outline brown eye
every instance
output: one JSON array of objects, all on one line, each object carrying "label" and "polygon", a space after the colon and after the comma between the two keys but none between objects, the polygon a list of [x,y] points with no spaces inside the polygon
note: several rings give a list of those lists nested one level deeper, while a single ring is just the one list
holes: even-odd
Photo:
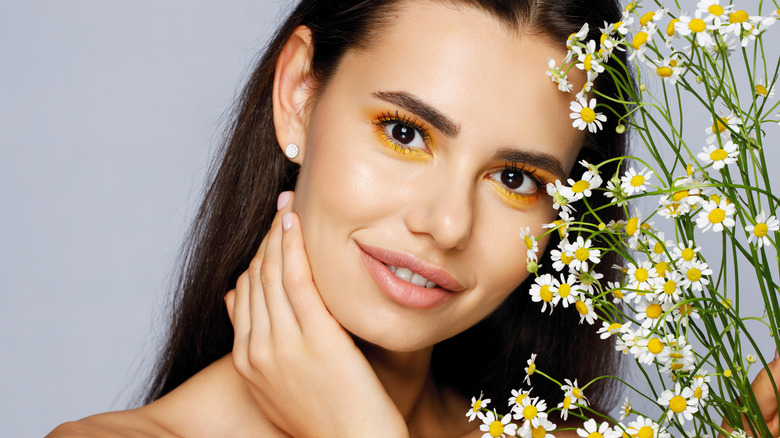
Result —
[{"label": "brown eye", "polygon": [[392,137],[397,141],[402,144],[407,145],[413,141],[417,135],[416,130],[410,127],[399,124],[395,124],[395,125],[392,129]]},{"label": "brown eye", "polygon": [[425,151],[427,150],[426,141],[424,137],[417,128],[408,125],[403,123],[387,123],[384,127],[387,136],[392,141],[404,148],[411,149],[419,149]]},{"label": "brown eye", "polygon": [[489,178],[500,183],[510,191],[522,196],[527,196],[534,195],[539,191],[540,183],[533,175],[528,172],[517,168],[510,167],[506,167],[489,173]]}]

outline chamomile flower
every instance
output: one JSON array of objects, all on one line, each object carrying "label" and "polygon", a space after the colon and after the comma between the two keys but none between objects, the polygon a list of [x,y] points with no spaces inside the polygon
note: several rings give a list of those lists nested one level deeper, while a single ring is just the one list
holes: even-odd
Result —
[{"label": "chamomile flower", "polygon": [[717,142],[718,137],[720,137],[722,142],[728,141],[730,139],[732,130],[738,132],[739,128],[742,123],[741,119],[735,115],[733,111],[728,116],[719,116],[705,131],[708,136],[706,140],[706,144],[713,144]]},{"label": "chamomile flower", "polygon": [[610,292],[613,298],[612,299],[613,303],[618,304],[622,303],[625,296],[624,290],[622,285],[618,282],[608,281],[607,286],[608,292]]},{"label": "chamomile flower", "polygon": [[780,230],[780,222],[774,215],[767,218],[762,210],[755,218],[755,225],[751,224],[746,226],[745,229],[749,234],[748,243],[752,243],[755,238],[756,244],[759,249],[765,245],[770,246],[771,244],[768,235],[768,233]]},{"label": "chamomile flower", "polygon": [[591,98],[589,102],[583,97],[575,101],[572,101],[570,105],[570,118],[573,119],[572,126],[581,130],[588,129],[592,134],[602,129],[602,123],[607,120],[606,116],[599,112],[595,111],[596,104],[597,102],[595,98]]},{"label": "chamomile flower", "polygon": [[575,303],[575,308],[580,315],[579,323],[587,322],[589,325],[593,325],[597,318],[594,308],[592,299],[588,298],[578,298]]},{"label": "chamomile flower", "polygon": [[574,208],[570,204],[578,199],[569,198],[566,194],[570,192],[570,188],[566,187],[560,180],[557,180],[553,183],[547,183],[546,189],[548,194],[553,200],[553,208],[557,210],[565,211],[569,213],[574,211]]},{"label": "chamomile flower", "polygon": [[629,397],[625,397],[624,403],[621,405],[620,412],[620,421],[622,421],[629,416],[633,409]]},{"label": "chamomile flower", "polygon": [[614,199],[617,206],[622,206],[626,204],[628,195],[623,188],[619,178],[613,178],[607,181],[606,188],[604,195],[608,198]]},{"label": "chamomile flower", "polygon": [[584,51],[579,55],[578,59],[579,63],[575,65],[577,68],[586,72],[590,76],[591,74],[595,76],[604,71],[604,67],[601,63],[601,59],[596,50],[596,40],[590,40],[586,45]]},{"label": "chamomile flower", "polygon": [[648,59],[646,63],[657,76],[673,85],[680,79],[681,75],[684,71],[678,55],[672,55],[674,56],[664,58],[660,60],[652,60]]},{"label": "chamomile flower", "polygon": [[659,201],[659,207],[658,211],[661,216],[670,219],[677,218],[690,212],[691,208],[690,204],[674,200],[672,197],[662,197]]},{"label": "chamomile flower", "polygon": [[528,383],[530,386],[530,376],[533,375],[536,370],[536,366],[535,361],[537,354],[533,352],[527,362],[527,366],[523,369],[526,373],[525,377],[523,380],[524,383]]},{"label": "chamomile flower", "polygon": [[588,262],[595,264],[599,264],[600,260],[601,251],[592,247],[592,239],[584,240],[582,236],[578,236],[576,241],[569,244],[566,248],[566,252],[573,255],[574,258],[569,265],[570,269],[575,270],[588,271]]},{"label": "chamomile flower", "polygon": [[605,421],[599,425],[594,419],[589,419],[584,423],[582,428],[577,428],[577,434],[582,437],[587,438],[597,437],[610,438],[621,438],[621,433],[618,429],[617,431],[611,428],[609,422]]},{"label": "chamomile flower", "polygon": [[689,288],[694,291],[701,292],[706,285],[709,284],[708,276],[712,275],[712,271],[704,261],[692,261],[685,269],[684,276],[681,281],[680,286],[684,288]]},{"label": "chamomile flower", "polygon": [[661,318],[664,316],[665,312],[672,308],[667,304],[661,304],[654,302],[646,301],[638,306],[636,309],[636,318],[643,328],[651,328],[664,320]]},{"label": "chamomile flower", "polygon": [[775,91],[774,87],[768,87],[765,82],[762,78],[756,81],[754,89],[757,96],[767,98],[765,99],[770,99],[774,97],[774,93]]},{"label": "chamomile flower", "polygon": [[654,11],[649,11],[640,17],[639,23],[643,31],[650,33],[654,32],[658,23],[667,15],[668,9],[666,8],[661,8]]},{"label": "chamomile flower", "polygon": [[[651,260],[657,263],[659,262],[668,260],[667,254],[669,250],[674,244],[674,242],[670,240],[665,240],[665,233],[662,231],[657,233],[650,238],[648,240],[649,253]],[[659,272],[659,275],[664,275],[663,273]]]},{"label": "chamomile flower", "polygon": [[656,292],[657,299],[662,303],[675,303],[680,301],[682,292],[680,285],[683,279],[683,275],[677,270],[669,270],[666,274],[665,278],[659,280]]},{"label": "chamomile flower", "polygon": [[492,411],[486,414],[482,419],[484,424],[480,425],[480,430],[486,433],[482,435],[482,438],[497,438],[509,436],[514,436],[517,430],[517,425],[510,423],[512,418],[511,415],[506,415],[499,419]]},{"label": "chamomile flower", "polygon": [[542,426],[543,421],[546,421],[548,415],[545,411],[547,407],[545,401],[540,399],[537,397],[526,397],[521,402],[521,404],[513,409],[513,417],[521,423],[520,426],[524,431],[529,431],[534,428]]},{"label": "chamomile flower", "polygon": [[720,5],[720,0],[700,0],[697,5],[697,11],[705,22],[718,24],[727,18],[727,16],[731,9],[731,5],[725,7]]},{"label": "chamomile flower", "polygon": [[679,21],[675,23],[675,32],[683,36],[692,36],[695,43],[700,46],[709,49],[713,47],[715,43],[715,41],[709,32],[713,27],[701,18],[702,13],[699,9],[695,13],[694,17],[684,14],[680,15]]},{"label": "chamomile flower", "polygon": [[693,396],[698,404],[702,405],[704,400],[706,400],[709,394],[709,385],[705,381],[703,377],[699,376],[694,378],[692,382],[690,387],[693,391]]},{"label": "chamomile flower", "polygon": [[698,402],[693,393],[692,389],[688,387],[682,388],[680,382],[676,382],[674,390],[665,390],[657,401],[660,405],[668,407],[667,415],[667,419],[671,420],[676,415],[679,422],[683,425],[686,420],[690,421],[694,418],[692,414],[698,412]]},{"label": "chamomile flower", "polygon": [[479,398],[472,397],[471,403],[471,407],[465,415],[469,418],[469,422],[473,421],[475,417],[476,418],[483,419],[485,414],[481,411],[490,403],[491,399],[482,399],[483,395],[481,393]]},{"label": "chamomile flower", "polygon": [[647,48],[647,43],[650,38],[650,34],[644,30],[639,30],[634,36],[631,42],[631,46],[633,47],[634,51],[629,55],[628,60],[633,61],[635,59],[642,61],[646,58],[644,54]]},{"label": "chamomile flower", "polygon": [[704,233],[710,229],[716,232],[721,232],[726,227],[732,227],[736,224],[733,215],[735,214],[736,208],[733,203],[728,203],[725,199],[717,203],[713,201],[709,201],[703,205],[703,210],[698,214],[696,221],[697,225]]},{"label": "chamomile flower", "polygon": [[691,263],[697,260],[697,254],[701,251],[701,246],[697,246],[693,240],[689,240],[686,242],[679,242],[673,249],[673,253],[672,257],[679,268],[683,269]]},{"label": "chamomile flower", "polygon": [[557,248],[550,251],[551,260],[553,261],[553,268],[557,271],[562,271],[566,268],[569,267],[574,258],[573,254],[569,253],[567,250],[569,243],[567,239],[562,239],[559,243]]},{"label": "chamomile flower", "polygon": [[581,294],[580,287],[575,275],[570,274],[566,275],[561,273],[561,279],[559,285],[554,291],[553,305],[562,304],[564,308],[568,308],[568,304],[574,304],[578,299]]},{"label": "chamomile flower", "polygon": [[523,242],[526,249],[526,254],[527,260],[532,261],[530,260],[537,261],[538,244],[537,240],[534,236],[530,234],[530,227],[526,227],[520,229],[520,236]]},{"label": "chamomile flower", "polygon": [[556,66],[555,60],[551,58],[548,58],[548,68],[546,73],[551,79],[551,81],[557,84],[559,90],[565,92],[570,92],[573,87],[573,83],[569,82],[566,74],[561,68]]},{"label": "chamomile flower", "polygon": [[539,276],[534,279],[534,283],[530,288],[529,292],[533,302],[542,302],[542,312],[545,312],[549,303],[551,314],[553,310],[553,290],[557,289],[558,282],[550,273]]},{"label": "chamomile flower", "polygon": [[561,390],[563,391],[565,396],[570,396],[573,403],[583,406],[587,407],[589,404],[589,402],[585,396],[583,390],[579,387],[576,378],[573,382],[568,379],[564,379],[564,385],[561,386]]},{"label": "chamomile flower", "polygon": [[657,271],[653,268],[653,264],[648,260],[647,260],[636,263],[629,263],[627,275],[629,280],[628,287],[632,289],[639,289],[650,290],[653,288],[655,281],[658,277]]},{"label": "chamomile flower", "polygon": [[568,229],[574,219],[567,211],[561,210],[558,215],[558,219],[548,224],[543,225],[542,228],[548,228],[553,229],[557,228],[560,239],[565,239],[568,235]]},{"label": "chamomile flower", "polygon": [[714,169],[718,170],[723,168],[728,164],[736,163],[739,152],[737,145],[730,140],[720,147],[715,144],[711,144],[704,147],[703,152],[699,153],[698,157],[705,165],[712,164]]},{"label": "chamomile flower", "polygon": [[631,351],[639,362],[646,364],[651,364],[659,356],[668,351],[669,347],[668,336],[663,337],[651,333],[649,329],[642,329],[642,337],[637,344],[637,348]]},{"label": "chamomile flower", "polygon": [[513,409],[517,406],[521,405],[523,399],[529,397],[531,390],[522,390],[524,389],[515,390],[511,390],[511,395],[508,401],[509,406]]},{"label": "chamomile flower", "polygon": [[660,370],[662,373],[671,372],[685,372],[692,371],[695,366],[695,358],[692,347],[686,340],[684,336],[679,336],[677,340],[668,342],[667,348],[658,355],[656,359],[659,363],[663,365]]},{"label": "chamomile flower", "polygon": [[[602,326],[597,332],[600,336],[601,339],[605,339],[609,338],[614,335],[618,335],[621,331],[622,325],[617,322],[610,323],[603,320]],[[628,322],[624,324],[632,324]]]},{"label": "chamomile flower", "polygon": [[636,419],[628,423],[626,428],[626,432],[630,437],[653,438],[670,438],[670,434],[656,422],[648,418],[638,415]]},{"label": "chamomile flower", "polygon": [[587,36],[589,31],[589,27],[588,23],[584,23],[578,32],[571,34],[567,39],[566,44],[568,51],[566,58],[564,60],[564,64],[567,64],[575,56],[579,56],[580,53],[582,53],[581,43]]},{"label": "chamomile flower", "polygon": [[652,171],[646,168],[638,172],[632,167],[621,178],[621,188],[629,195],[633,195],[643,193],[647,190],[646,184],[648,184],[652,176]]},{"label": "chamomile flower", "polygon": [[603,181],[600,176],[587,170],[582,176],[581,179],[576,182],[571,178],[567,181],[570,187],[563,187],[565,196],[570,200],[579,200],[585,197],[590,197],[592,194],[592,190],[600,186]]}]

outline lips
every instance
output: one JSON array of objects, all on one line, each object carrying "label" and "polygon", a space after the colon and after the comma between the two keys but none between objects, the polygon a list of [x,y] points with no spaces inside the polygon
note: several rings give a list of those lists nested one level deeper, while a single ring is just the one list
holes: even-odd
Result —
[{"label": "lips", "polygon": [[[443,303],[451,298],[455,293],[465,288],[448,273],[444,270],[407,254],[397,252],[369,246],[359,245],[362,259],[373,279],[387,295],[395,301],[405,306],[424,309],[434,307]],[[394,272],[399,270],[408,271],[426,280],[425,284],[418,278],[414,283],[398,277]]]}]

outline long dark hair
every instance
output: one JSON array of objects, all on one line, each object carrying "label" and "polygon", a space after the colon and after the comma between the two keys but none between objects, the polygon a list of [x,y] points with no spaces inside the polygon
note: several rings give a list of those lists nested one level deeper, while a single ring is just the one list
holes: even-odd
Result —
[{"label": "long dark hair", "polygon": [[[400,6],[413,7],[413,2],[372,0],[356,1],[332,0],[304,0],[299,3],[269,43],[238,100],[229,128],[210,173],[211,181],[183,249],[182,268],[172,304],[172,316],[167,342],[160,354],[145,400],[150,402],[161,397],[211,363],[232,351],[233,331],[223,300],[225,293],[235,285],[238,276],[246,269],[274,217],[276,196],[282,191],[294,189],[298,168],[284,157],[277,143],[272,116],[272,91],[275,63],[283,47],[295,28],[301,25],[311,28],[313,40],[312,76],[318,88],[327,83],[347,49],[367,47],[386,25],[384,18]],[[538,305],[530,301],[525,282],[490,316],[472,328],[435,346],[432,366],[435,379],[468,397],[484,391],[494,397],[508,397],[509,390],[520,386],[526,361],[532,352],[538,353],[537,365],[555,378],[577,378],[581,383],[616,368],[615,348],[599,339],[594,330],[579,325],[576,313],[556,309],[555,316],[543,315]],[[620,10],[615,0],[445,0],[453,4],[464,4],[490,12],[507,26],[546,37],[556,45],[564,46],[567,37],[588,22],[592,38],[598,38],[598,27],[620,20]],[[625,138],[615,132],[616,123],[613,115],[599,134],[587,134],[579,158],[596,163],[625,153]],[[534,380],[534,393],[555,404],[561,397],[561,389],[540,379]],[[604,385],[588,392],[591,403],[601,409],[608,401]],[[595,82],[595,88],[606,95],[614,95],[617,89],[607,74]],[[602,220],[621,218],[620,209],[601,212]],[[590,204],[603,205],[607,200],[596,196]],[[551,266],[548,254],[541,261],[542,266]],[[604,260],[600,266],[612,266],[612,261]],[[611,176],[615,168],[601,170]],[[548,249],[558,242],[551,238]]]}]

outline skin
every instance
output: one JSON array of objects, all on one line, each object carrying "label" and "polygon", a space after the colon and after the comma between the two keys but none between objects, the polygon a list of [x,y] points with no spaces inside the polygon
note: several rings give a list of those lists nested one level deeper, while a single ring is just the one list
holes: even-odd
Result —
[{"label": "skin", "polygon": [[[546,155],[568,175],[578,151],[582,133],[569,127],[569,97],[559,92],[543,73],[548,56],[565,54],[539,37],[513,31],[482,11],[430,2],[400,12],[379,41],[365,49],[349,52],[315,102],[308,75],[311,36],[306,28],[297,29],[278,60],[274,88],[274,121],[280,146],[295,142],[302,150],[294,160],[302,166],[295,193],[281,194],[278,214],[249,268],[225,300],[236,334],[233,353],[211,365],[160,400],[136,410],[104,414],[61,426],[50,436],[223,436],[294,437],[349,436],[479,437],[478,423],[464,421],[470,402],[433,383],[429,371],[433,345],[468,328],[489,314],[525,277],[525,251],[518,229],[529,226],[533,235],[555,217],[548,197],[530,195],[535,185],[523,185],[529,196],[518,198],[501,189],[498,180],[508,161],[494,157],[502,149]],[[405,253],[448,272],[464,287],[444,303],[420,310],[392,300],[371,276],[361,258],[360,244]],[[414,151],[392,147],[392,125],[376,125],[377,117],[397,112],[423,123],[431,139],[414,143]],[[378,92],[407,93],[450,119],[458,134],[434,127],[424,116],[378,96]],[[548,180],[564,177],[521,161],[515,164]],[[350,334],[369,342],[357,346]],[[767,415],[776,415],[776,406],[768,406]],[[577,436],[570,431],[556,436]]]}]

